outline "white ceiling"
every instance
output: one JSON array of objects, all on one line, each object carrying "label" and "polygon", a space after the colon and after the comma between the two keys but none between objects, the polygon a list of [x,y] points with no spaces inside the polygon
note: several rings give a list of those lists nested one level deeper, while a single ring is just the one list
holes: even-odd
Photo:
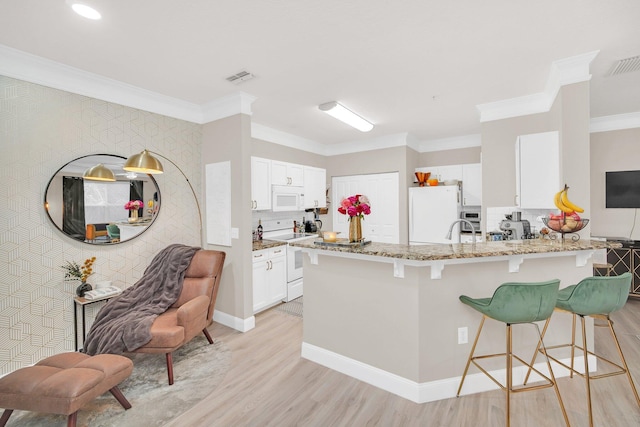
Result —
[{"label": "white ceiling", "polygon": [[[325,145],[407,133],[421,142],[480,133],[478,105],[543,92],[552,62],[593,51],[600,51],[591,64],[591,118],[640,111],[640,71],[610,77],[606,75],[619,59],[640,55],[640,0],[406,0],[394,2],[387,0],[189,0],[85,0],[102,12],[103,20],[91,21],[75,15],[64,0],[0,0],[0,41],[2,45],[200,106],[241,91],[257,98],[252,104],[253,122]],[[335,99],[377,125],[369,134],[356,131],[317,110],[318,105]],[[226,77],[244,70],[254,73],[255,79],[236,85],[226,82]]]}]

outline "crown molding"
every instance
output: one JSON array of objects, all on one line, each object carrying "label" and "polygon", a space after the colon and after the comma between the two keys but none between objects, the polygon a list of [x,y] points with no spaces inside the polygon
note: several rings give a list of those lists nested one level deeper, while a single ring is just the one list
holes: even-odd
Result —
[{"label": "crown molding", "polygon": [[202,111],[203,123],[207,123],[238,114],[252,115],[251,105],[257,98],[244,92],[236,92],[236,93],[214,100],[206,104],[202,105]]},{"label": "crown molding", "polygon": [[481,146],[481,134],[471,134],[462,136],[447,138],[425,141],[421,142],[419,152],[431,152],[449,150]]},{"label": "crown molding", "polygon": [[241,113],[251,115],[251,105],[256,98],[243,92],[235,93],[212,101],[203,105],[199,105],[175,98],[163,95],[112,79],[69,66],[15,49],[0,44],[0,75],[2,75],[69,92],[187,121],[202,124]]},{"label": "crown molding", "polygon": [[321,155],[326,155],[326,146],[322,144],[288,133],[280,131],[251,121],[251,137],[257,139],[297,149]]},{"label": "crown molding", "polygon": [[640,128],[640,112],[634,112],[623,114],[598,117],[590,119],[590,133],[594,133],[627,129],[636,128]]},{"label": "crown molding", "polygon": [[591,52],[555,61],[551,65],[549,75],[543,92],[516,98],[476,105],[480,115],[480,123],[485,122],[545,112],[549,111],[559,91],[560,87],[571,84],[591,80],[589,65],[600,51]]},{"label": "crown molding", "polygon": [[400,133],[398,134],[387,135],[359,141],[354,141],[337,144],[327,145],[325,152],[325,156],[331,156],[355,153],[402,146],[409,146],[412,142],[415,146],[415,143],[411,141],[408,133]]}]

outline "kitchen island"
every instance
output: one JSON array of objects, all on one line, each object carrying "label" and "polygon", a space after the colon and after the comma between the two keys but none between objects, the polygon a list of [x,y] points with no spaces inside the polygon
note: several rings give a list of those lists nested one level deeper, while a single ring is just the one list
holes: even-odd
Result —
[{"label": "kitchen island", "polygon": [[[598,241],[525,240],[468,244],[445,244],[414,246],[374,243],[359,247],[324,246],[317,239],[293,243],[307,254],[304,259],[305,283],[303,357],[419,403],[454,397],[481,315],[458,300],[459,295],[464,294],[474,297],[490,297],[498,286],[505,282],[532,282],[561,279],[561,289],[593,274],[591,256],[613,245]],[[488,320],[478,346],[480,353],[504,353],[505,337],[504,324]],[[533,325],[519,325],[514,328],[514,352],[525,359],[532,356],[537,342],[537,333]],[[545,340],[547,346],[570,341],[571,316],[555,313]],[[497,388],[484,374],[471,370],[462,393],[472,393]],[[494,366],[487,365],[499,373],[504,370],[504,360],[500,358]],[[593,343],[593,322],[588,324],[589,342]],[[546,372],[546,365],[541,357],[538,366],[542,372]],[[558,376],[568,375],[559,368],[553,372]]]}]

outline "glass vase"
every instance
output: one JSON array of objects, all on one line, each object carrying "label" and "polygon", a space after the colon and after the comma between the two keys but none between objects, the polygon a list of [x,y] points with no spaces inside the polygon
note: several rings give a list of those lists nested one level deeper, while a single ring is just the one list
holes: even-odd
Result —
[{"label": "glass vase", "polygon": [[350,217],[349,228],[349,242],[352,243],[360,242],[362,239],[361,218],[358,216]]},{"label": "glass vase", "polygon": [[130,211],[130,216],[128,220],[130,222],[136,222],[138,219],[138,210],[136,209],[134,209]]}]

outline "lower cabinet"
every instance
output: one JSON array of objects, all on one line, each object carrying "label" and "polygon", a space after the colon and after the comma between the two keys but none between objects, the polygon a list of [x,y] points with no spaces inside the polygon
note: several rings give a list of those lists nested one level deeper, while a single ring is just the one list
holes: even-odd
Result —
[{"label": "lower cabinet", "polygon": [[253,264],[253,311],[256,313],[272,306],[286,298],[286,245],[252,252]]},{"label": "lower cabinet", "polygon": [[619,275],[625,272],[632,272],[632,283],[630,296],[636,297],[640,297],[640,248],[614,248],[607,251],[607,262],[612,265],[610,272],[611,275]]}]

